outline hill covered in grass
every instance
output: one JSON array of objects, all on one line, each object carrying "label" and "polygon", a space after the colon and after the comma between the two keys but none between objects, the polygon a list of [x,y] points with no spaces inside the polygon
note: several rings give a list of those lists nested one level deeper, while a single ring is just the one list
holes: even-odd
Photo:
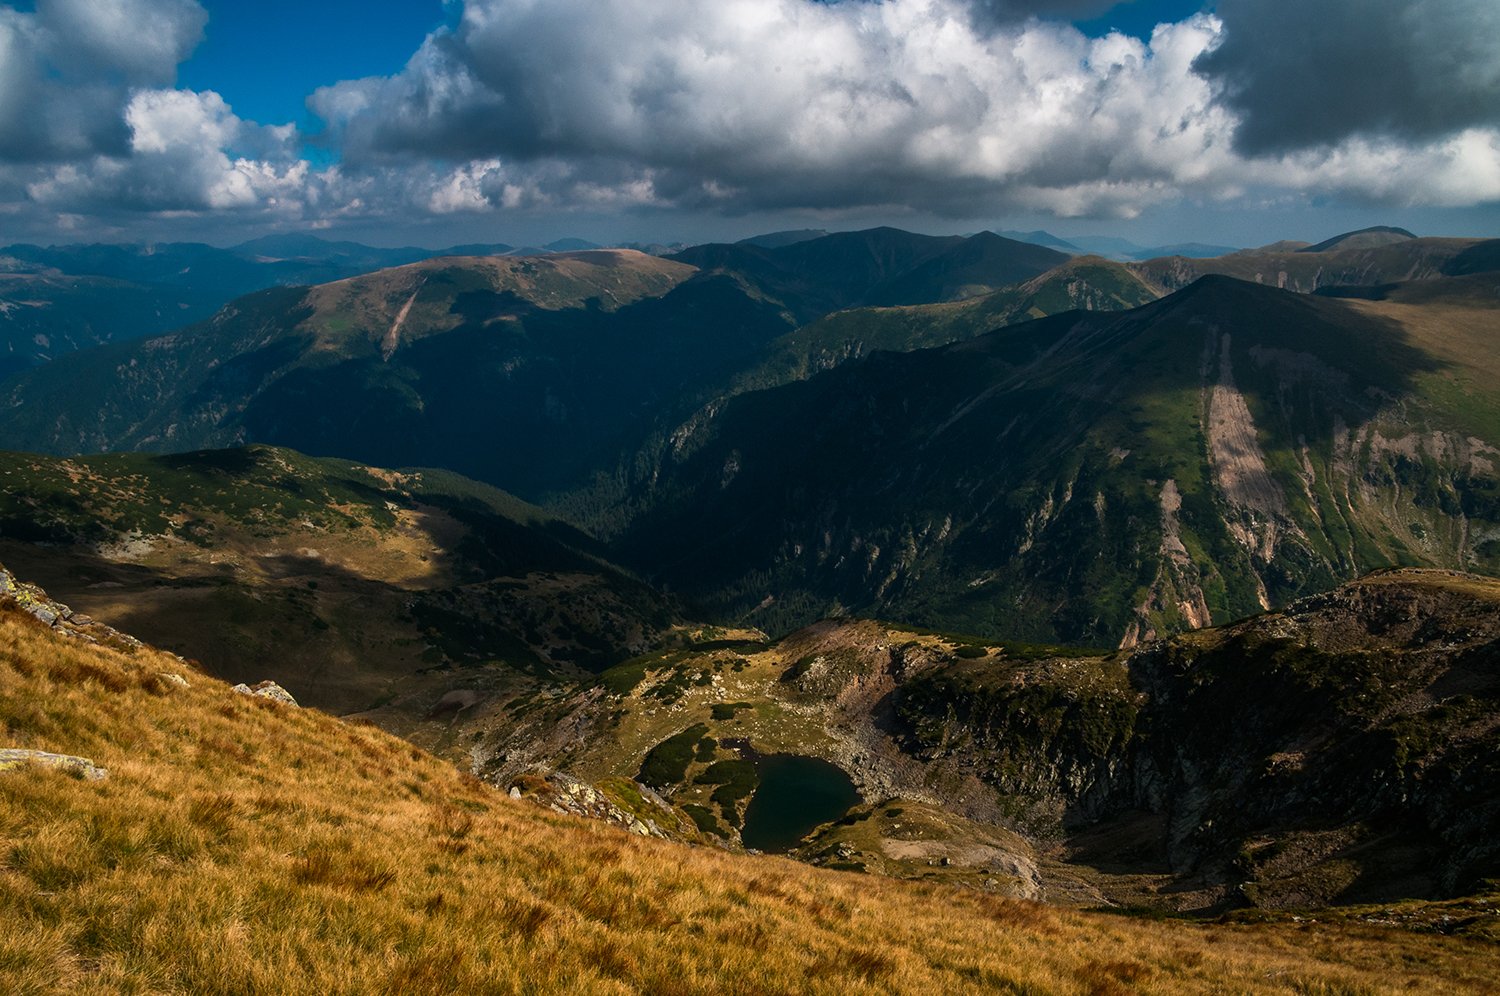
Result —
[{"label": "hill covered in grass", "polygon": [[[67,640],[8,604],[0,604],[0,733],[5,748],[84,756],[109,771],[104,780],[84,780],[43,766],[20,764],[0,770],[0,906],[10,927],[0,939],[0,987],[17,996],[164,991],[215,994],[651,993],[678,996],[790,993],[1222,993],[1228,985],[1251,996],[1489,992],[1500,982],[1493,951],[1470,914],[1464,938],[1396,929],[1357,919],[1339,922],[1199,925],[1145,921],[1003,899],[975,890],[911,884],[657,841],[519,802],[378,730],[233,691],[147,647],[124,653]],[[1388,910],[1385,922],[1441,923],[1404,906]]]},{"label": "hill covered in grass", "polygon": [[432,468],[392,471],[265,446],[167,455],[123,454],[66,459],[0,452],[0,557],[75,609],[196,660],[230,682],[275,679],[302,701],[342,713],[398,696],[420,717],[454,684],[479,692],[530,687],[559,675],[585,676],[689,632],[679,605],[609,563],[602,545],[560,519],[489,486]]}]

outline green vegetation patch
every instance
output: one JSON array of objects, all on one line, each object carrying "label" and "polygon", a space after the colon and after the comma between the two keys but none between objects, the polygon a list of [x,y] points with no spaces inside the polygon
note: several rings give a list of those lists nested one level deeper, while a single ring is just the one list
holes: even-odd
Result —
[{"label": "green vegetation patch", "polygon": [[722,703],[714,704],[711,708],[712,719],[716,721],[726,721],[734,719],[737,710],[754,708],[751,703],[743,702],[734,703]]},{"label": "green vegetation patch", "polygon": [[599,675],[597,679],[599,685],[608,693],[618,698],[631,694],[646,678],[646,663],[639,661],[631,661],[606,670]]},{"label": "green vegetation patch", "polygon": [[759,785],[759,778],[752,763],[745,760],[733,759],[719,761],[709,766],[696,780],[699,784],[719,786],[709,798],[719,806],[726,821],[737,827],[740,823],[737,808],[739,802],[753,794]]},{"label": "green vegetation patch", "polygon": [[710,730],[705,724],[697,724],[653,747],[643,760],[639,780],[647,785],[658,789],[683,782],[688,766],[693,761],[697,744]]},{"label": "green vegetation patch", "polygon": [[685,804],[681,808],[694,822],[700,832],[712,834],[721,837],[726,837],[726,832],[712,811],[706,807],[695,804]]}]

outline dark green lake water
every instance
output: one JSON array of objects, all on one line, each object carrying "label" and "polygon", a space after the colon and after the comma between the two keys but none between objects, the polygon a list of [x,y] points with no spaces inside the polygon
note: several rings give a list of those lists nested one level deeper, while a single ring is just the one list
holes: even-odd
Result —
[{"label": "dark green lake water", "polygon": [[754,757],[760,785],[748,805],[741,836],[745,846],[772,853],[791,850],[803,836],[820,824],[838,819],[862,801],[851,780],[841,769],[821,759],[787,754]]}]

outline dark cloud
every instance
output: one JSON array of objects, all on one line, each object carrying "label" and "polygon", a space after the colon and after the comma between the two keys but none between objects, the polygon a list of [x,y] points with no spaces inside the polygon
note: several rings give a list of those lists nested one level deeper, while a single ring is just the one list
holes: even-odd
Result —
[{"label": "dark cloud", "polygon": [[208,14],[193,0],[38,0],[33,13],[0,6],[0,160],[12,162],[64,161],[99,154],[121,155],[129,150],[130,132],[123,113],[134,89],[172,84],[178,65],[202,39]]},{"label": "dark cloud", "polygon": [[1472,127],[1500,124],[1500,2],[1489,0],[1221,0],[1216,9],[1225,26],[1224,42],[1194,65],[1219,85],[1222,101],[1242,116],[1235,143],[1242,152],[1257,154],[1336,144],[1354,135],[1428,141]]}]

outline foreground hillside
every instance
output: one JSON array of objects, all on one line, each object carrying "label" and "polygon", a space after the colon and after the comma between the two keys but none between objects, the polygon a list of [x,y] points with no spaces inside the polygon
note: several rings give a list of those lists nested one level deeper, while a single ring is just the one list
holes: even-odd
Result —
[{"label": "foreground hillside", "polygon": [[1118,994],[1131,993],[1364,994],[1493,992],[1500,982],[1492,943],[1354,922],[1240,926],[1147,922],[999,899],[979,891],[908,884],[647,839],[517,802],[378,730],[243,694],[149,648],[117,651],[61,637],[7,601],[0,605],[0,701],[5,747],[86,757],[109,773],[96,781],[25,763],[0,769],[0,904],[9,927],[0,938],[0,988],[17,996],[63,993],[324,994],[570,993],[601,994],[941,993]]}]

